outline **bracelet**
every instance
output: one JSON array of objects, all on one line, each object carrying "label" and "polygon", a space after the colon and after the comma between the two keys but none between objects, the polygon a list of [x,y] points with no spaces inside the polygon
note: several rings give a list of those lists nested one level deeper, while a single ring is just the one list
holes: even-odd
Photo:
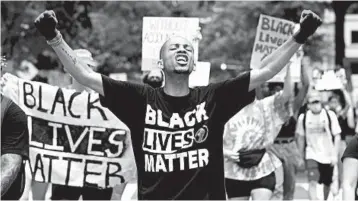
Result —
[{"label": "bracelet", "polygon": [[58,30],[56,36],[56,37],[48,41],[47,40],[47,44],[53,47],[55,47],[59,45],[62,41],[62,35]]}]

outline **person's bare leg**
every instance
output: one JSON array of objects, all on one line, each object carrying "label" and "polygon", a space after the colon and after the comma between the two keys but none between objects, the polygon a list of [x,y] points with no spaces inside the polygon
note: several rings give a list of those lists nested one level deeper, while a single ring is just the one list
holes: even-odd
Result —
[{"label": "person's bare leg", "polygon": [[272,191],[268,189],[264,188],[260,188],[256,189],[253,189],[251,192],[252,201],[253,200],[270,200],[272,195]]},{"label": "person's bare leg", "polygon": [[23,193],[20,199],[18,200],[22,201],[26,201],[30,200],[31,189],[32,183],[32,179],[31,172],[28,162],[26,162],[25,169],[25,184]]},{"label": "person's bare leg", "polygon": [[229,200],[248,200],[251,198],[249,196],[245,197],[247,196],[243,197],[239,197],[229,198]]},{"label": "person's bare leg", "polygon": [[310,200],[318,200],[317,193],[317,184],[319,184],[315,181],[310,181],[309,184],[309,196]]},{"label": "person's bare leg", "polygon": [[324,200],[327,200],[330,192],[330,186],[324,185],[323,186],[323,190]]}]

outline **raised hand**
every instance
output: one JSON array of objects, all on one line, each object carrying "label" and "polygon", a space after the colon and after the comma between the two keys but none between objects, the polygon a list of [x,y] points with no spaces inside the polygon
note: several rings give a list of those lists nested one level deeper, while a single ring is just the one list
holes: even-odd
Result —
[{"label": "raised hand", "polygon": [[39,31],[48,41],[56,37],[58,31],[56,28],[58,21],[55,14],[53,10],[47,10],[39,15],[35,20],[34,23],[36,27]]},{"label": "raised hand", "polygon": [[295,36],[293,36],[296,42],[302,44],[313,34],[322,23],[322,21],[320,17],[316,14],[309,10],[304,10],[301,15],[300,22],[300,30],[293,35]]}]

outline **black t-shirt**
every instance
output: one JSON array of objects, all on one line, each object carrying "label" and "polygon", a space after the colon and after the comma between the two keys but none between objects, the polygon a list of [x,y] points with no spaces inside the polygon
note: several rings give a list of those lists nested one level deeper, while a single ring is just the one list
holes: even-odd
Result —
[{"label": "black t-shirt", "polygon": [[[17,154],[22,156],[23,160],[28,159],[28,151],[29,147],[28,142],[27,116],[25,114],[16,104],[11,101],[9,106],[4,115],[3,120],[1,127],[1,155],[8,154]],[[1,198],[3,200],[18,200],[21,196],[23,191],[25,179],[24,164],[23,164],[16,178],[9,189]]]},{"label": "black t-shirt", "polygon": [[341,132],[341,139],[344,140],[346,139],[346,136],[350,136],[355,134],[355,133],[354,129],[353,129],[348,126],[348,122],[347,118],[343,118],[342,116],[338,116],[338,121],[342,131]]},{"label": "black t-shirt", "polygon": [[282,124],[281,130],[280,130],[278,135],[277,138],[288,138],[293,137],[295,136],[296,124],[297,123],[294,117],[290,117],[290,118],[283,126]]},{"label": "black t-shirt", "polygon": [[117,81],[102,75],[104,92],[105,96],[101,98],[101,104],[109,109],[130,128],[133,148],[138,171],[138,199],[153,199],[160,200],[181,199],[189,200],[218,199],[225,200],[223,156],[223,132],[225,123],[242,108],[253,101],[255,96],[254,91],[248,92],[250,77],[250,72],[245,72],[235,78],[224,82],[212,84],[208,86],[192,88],[187,96],[175,97],[167,95],[162,88],[154,89],[147,85],[140,85]]}]

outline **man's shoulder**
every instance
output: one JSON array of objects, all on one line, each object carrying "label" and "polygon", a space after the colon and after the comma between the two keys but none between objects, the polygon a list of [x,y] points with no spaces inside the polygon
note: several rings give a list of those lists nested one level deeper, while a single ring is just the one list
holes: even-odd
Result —
[{"label": "man's shoulder", "polygon": [[325,109],[328,114],[330,118],[337,118],[337,116],[335,112],[329,109]]},{"label": "man's shoulder", "polygon": [[4,125],[6,125],[7,121],[15,120],[17,122],[21,122],[19,121],[25,122],[27,121],[27,117],[25,113],[17,104],[10,100],[9,99],[8,106],[8,107],[4,115],[3,124]]},{"label": "man's shoulder", "polygon": [[304,116],[306,115],[306,111],[300,114],[299,115],[297,121],[298,122],[304,121],[303,120]]}]

